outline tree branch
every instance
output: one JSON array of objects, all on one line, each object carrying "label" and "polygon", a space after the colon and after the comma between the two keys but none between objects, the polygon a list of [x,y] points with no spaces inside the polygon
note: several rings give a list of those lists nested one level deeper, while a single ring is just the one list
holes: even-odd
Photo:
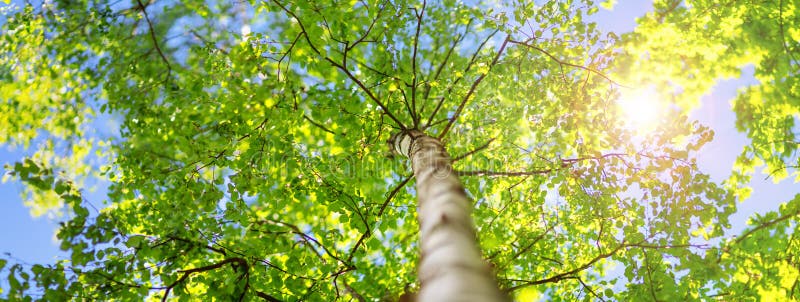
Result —
[{"label": "tree branch", "polygon": [[[377,215],[378,221],[383,214],[388,204],[399,192],[410,180],[413,176],[407,176],[404,180],[399,183],[389,194],[381,206]],[[352,261],[358,248],[362,245],[363,240],[372,235],[368,232],[364,232],[360,237],[356,243],[351,250],[349,255],[347,259],[348,262]],[[373,230],[376,226],[374,224],[372,228]]]},{"label": "tree branch", "polygon": [[511,40],[508,42],[515,44],[527,47],[538,51],[544,54],[556,62],[560,65],[570,66],[581,69],[586,71],[591,72],[605,79],[611,83],[618,86],[626,88],[630,88],[630,87],[620,84],[599,71],[592,68],[566,62],[559,59],[550,53],[543,49],[525,42],[513,40]]},{"label": "tree branch", "polygon": [[148,25],[150,35],[155,48],[157,52],[160,56],[162,60],[167,66],[167,72],[165,76],[165,83],[169,79],[171,72],[171,65],[169,61],[161,49],[159,45],[157,37],[156,37],[154,28],[150,19],[146,11],[146,7],[144,5],[141,0],[137,0],[138,5]]},{"label": "tree branch", "polygon": [[374,102],[402,129],[408,128],[397,118],[390,112],[387,106],[386,106],[358,79],[348,70],[341,65],[335,62],[331,59],[327,57],[323,58],[330,62],[334,66],[338,68],[343,72],[365,92],[368,96]]},{"label": "tree branch", "polygon": [[152,247],[155,247],[159,245],[164,244],[170,241],[178,241],[186,243],[195,246],[201,247],[215,252],[220,254],[224,256],[228,256],[227,255],[226,251],[212,246],[204,245],[194,241],[187,239],[175,236],[166,236],[167,240],[158,244]]},{"label": "tree branch", "polygon": [[603,302],[605,302],[605,300],[601,297],[590,287],[586,284],[584,282],[580,277],[576,277],[576,278],[583,287],[584,288],[588,290],[592,295],[598,299]]},{"label": "tree branch", "polygon": [[472,155],[482,150],[487,148],[496,138],[492,138],[484,144],[466,153],[453,158],[452,162],[455,162],[462,159]]},{"label": "tree branch", "polygon": [[474,93],[477,87],[496,64],[510,40],[511,36],[509,35],[505,39],[493,60],[489,66],[489,70],[485,73],[481,74],[473,83],[468,92],[463,98],[462,101],[457,108],[453,116],[452,116],[442,132],[436,137],[441,140],[447,133],[455,121],[461,113],[466,103]]},{"label": "tree branch", "polygon": [[255,291],[256,296],[260,297],[261,298],[266,301],[271,302],[282,302],[282,301],[274,297],[259,291]]},{"label": "tree branch", "polygon": [[619,157],[626,156],[626,154],[618,153],[611,153],[593,157],[587,157],[567,159],[562,159],[560,165],[556,168],[541,168],[533,170],[523,171],[500,171],[484,170],[462,171],[455,171],[456,174],[460,176],[527,176],[545,174],[567,167],[572,164],[583,161],[590,160],[599,160],[611,157]]},{"label": "tree branch", "polygon": [[336,133],[330,130],[321,124],[313,120],[306,115],[304,113],[303,118],[305,119],[315,126],[326,132],[330,133],[335,135]]},{"label": "tree branch", "polygon": [[758,226],[748,231],[734,241],[735,245],[743,241],[747,238],[754,233],[763,229],[768,228],[783,221],[788,220],[800,215],[800,211],[796,211],[787,215],[781,216],[774,220],[769,221]]},{"label": "tree branch", "polygon": [[410,113],[413,123],[413,127],[416,129],[419,123],[419,118],[416,113],[416,98],[417,76],[417,58],[419,39],[420,31],[423,18],[426,6],[426,1],[424,0],[423,1],[421,12],[417,13],[415,8],[415,15],[417,19],[417,23],[412,56],[412,72],[411,95],[411,107],[412,109]]},{"label": "tree branch", "polygon": [[359,44],[365,41],[365,40],[369,34],[370,34],[376,23],[381,16],[387,4],[383,3],[378,9],[378,11],[375,18],[374,18],[369,26],[365,32],[359,39],[347,46],[346,47],[345,51],[348,51],[352,49]]},{"label": "tree branch", "polygon": [[283,225],[289,228],[296,234],[300,236],[313,250],[317,253],[311,244],[313,243],[321,248],[327,255],[345,265],[349,265],[349,261],[346,262],[338,256],[331,252],[328,248],[315,238],[301,231],[300,228],[293,224],[285,222],[268,219],[267,221],[277,224]]},{"label": "tree branch", "polygon": [[592,259],[588,262],[574,269],[561,273],[555,275],[547,278],[534,281],[528,281],[524,283],[513,286],[505,290],[508,294],[509,293],[528,286],[561,281],[568,278],[573,275],[590,267],[595,263],[601,260],[612,256],[627,246],[626,244],[621,244],[616,248],[607,253],[601,254]]},{"label": "tree branch", "polygon": [[[403,129],[407,127],[387,109],[389,108],[382,103],[371,91],[342,64],[337,63],[327,56],[324,56],[312,43],[303,23],[296,14],[286,8],[286,7],[276,0],[271,0],[275,4],[297,21],[297,22],[306,41],[315,53],[341,71],[366,93],[368,97],[380,107],[397,125]],[[346,52],[344,61],[346,62]],[[348,49],[346,45],[344,49]]]},{"label": "tree branch", "polygon": [[[471,18],[467,23],[464,34],[458,34],[453,40],[452,44],[445,55],[443,59],[440,63],[432,77],[427,80],[427,82],[437,81],[444,67],[458,44],[463,40],[471,25],[473,20]],[[427,101],[432,87],[429,83],[426,86],[422,101]],[[427,102],[422,104],[420,112],[423,112]]]},{"label": "tree branch", "polygon": [[230,263],[238,263],[247,269],[248,265],[246,259],[235,257],[233,258],[229,258],[217,263],[201,267],[191,269],[178,271],[184,274],[180,278],[169,285],[165,288],[165,293],[161,300],[162,302],[166,301],[168,297],[170,292],[175,286],[184,281],[192,274],[216,269]]},{"label": "tree branch", "polygon": [[[565,272],[557,274],[547,278],[534,281],[525,281],[522,283],[511,287],[505,290],[508,293],[528,286],[548,283],[559,282],[562,280],[572,278],[577,273],[587,269],[597,262],[603,259],[608,258],[614,255],[619,251],[623,249],[632,247],[637,248],[660,249],[682,248],[691,247],[705,247],[705,245],[681,244],[683,245],[656,245],[646,244],[646,239],[637,243],[622,243],[614,249],[606,253],[600,254],[581,266]],[[521,280],[511,280],[514,281],[523,281]]]},{"label": "tree branch", "polygon": [[[445,96],[450,95],[454,86],[462,79],[463,79],[463,75],[459,77],[450,85],[445,94],[440,97],[438,101],[436,106],[430,115],[426,124],[422,128],[424,129],[430,127],[433,120],[443,104],[445,99]],[[485,40],[481,43],[473,54],[463,73],[466,74],[471,68],[475,62],[480,52],[483,48],[493,36],[499,32],[499,30],[495,30],[495,31],[488,35]],[[456,45],[455,41],[453,47]]]}]

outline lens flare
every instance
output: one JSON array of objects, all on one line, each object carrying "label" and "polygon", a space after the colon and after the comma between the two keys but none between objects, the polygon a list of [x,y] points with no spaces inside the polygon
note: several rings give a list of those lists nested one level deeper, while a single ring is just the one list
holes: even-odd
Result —
[{"label": "lens flare", "polygon": [[640,132],[648,132],[654,130],[658,125],[662,115],[663,103],[660,102],[658,94],[653,87],[643,89],[639,89],[624,91],[618,100],[617,105],[622,115],[624,126]]}]

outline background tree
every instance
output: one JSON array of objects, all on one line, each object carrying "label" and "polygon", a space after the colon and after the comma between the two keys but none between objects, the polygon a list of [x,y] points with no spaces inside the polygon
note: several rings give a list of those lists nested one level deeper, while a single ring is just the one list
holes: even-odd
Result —
[{"label": "background tree", "polygon": [[[656,1],[656,10],[638,21],[637,31],[626,37],[625,49],[629,55],[619,59],[625,62],[620,74],[629,74],[632,81],[642,73],[657,73],[658,77],[647,78],[648,83],[660,84],[662,91],[672,92],[673,100],[683,108],[690,109],[698,104],[699,96],[709,91],[717,79],[739,76],[743,67],[753,68],[757,84],[742,89],[731,103],[736,115],[736,128],[746,134],[751,143],[742,150],[724,186],[743,200],[752,192],[749,184],[756,167],[763,166],[763,173],[776,182],[793,175],[795,182],[800,181],[797,120],[800,115],[800,79],[797,74],[800,69],[800,31],[796,30],[800,20],[797,2],[780,0],[767,2],[735,1],[723,4],[716,1],[693,1],[689,4],[673,1]],[[739,236],[727,239],[707,253],[706,269],[689,272],[694,283],[713,285],[718,296],[753,299],[796,300],[800,295],[800,273],[798,264],[797,219],[800,212],[800,195],[796,195],[777,209],[751,218],[752,227]]]},{"label": "background tree", "polygon": [[[415,192],[407,161],[389,156],[388,137],[402,129],[418,129],[442,141],[471,201],[481,249],[503,291],[523,301],[542,294],[553,300],[684,300],[726,295],[733,299],[772,295],[795,298],[798,273],[794,237],[797,197],[778,212],[754,219],[756,225],[737,238],[722,238],[738,201],[746,197],[747,176],[760,161],[782,169],[796,164],[793,120],[797,117],[797,60],[796,4],[756,6],[656,1],[656,11],[641,19],[637,31],[620,39],[583,20],[599,8],[591,1],[464,3],[453,1],[358,1],[138,2],[66,1],[8,8],[0,61],[0,113],[19,117],[0,122],[0,142],[34,148],[35,154],[6,169],[8,174],[26,184],[27,201],[38,213],[63,210],[67,215],[57,235],[71,259],[28,267],[0,260],[11,298],[156,300],[171,297],[212,296],[222,300],[391,300],[417,289],[418,248]],[[728,182],[718,185],[696,167],[696,152],[714,136],[706,127],[687,118],[688,110],[713,81],[747,63],[755,63],[763,84],[746,91],[736,102],[741,126],[753,140]],[[678,104],[648,133],[631,128],[616,107],[620,84],[640,86],[654,82]],[[84,197],[86,188],[98,180],[109,187],[104,205]],[[120,120],[120,132],[105,136],[94,131],[99,120]],[[766,33],[783,39],[757,40]],[[666,85],[680,85],[679,94]],[[615,263],[625,271],[608,270]]]}]

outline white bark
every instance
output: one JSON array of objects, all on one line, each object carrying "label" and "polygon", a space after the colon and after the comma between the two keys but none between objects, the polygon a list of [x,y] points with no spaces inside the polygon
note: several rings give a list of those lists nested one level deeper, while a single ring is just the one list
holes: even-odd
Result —
[{"label": "white bark", "polygon": [[418,266],[418,274],[420,282],[420,290],[417,297],[420,302],[463,301],[506,301],[505,297],[498,288],[490,267],[483,261],[477,240],[471,214],[473,206],[467,197],[460,181],[453,171],[450,158],[440,141],[417,130],[408,130],[395,135],[390,141],[395,151],[410,158],[415,176],[418,202],[418,217],[420,228],[420,262]]}]

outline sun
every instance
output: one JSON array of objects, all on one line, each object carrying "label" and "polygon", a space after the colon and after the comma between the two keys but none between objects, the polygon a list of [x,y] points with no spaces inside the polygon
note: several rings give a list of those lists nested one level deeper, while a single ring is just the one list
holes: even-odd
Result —
[{"label": "sun", "polygon": [[622,122],[624,126],[639,132],[648,132],[654,130],[658,125],[662,116],[663,102],[659,101],[659,97],[654,87],[649,87],[645,89],[625,89],[622,93],[621,97],[617,100],[617,105],[622,115],[623,120]]}]

